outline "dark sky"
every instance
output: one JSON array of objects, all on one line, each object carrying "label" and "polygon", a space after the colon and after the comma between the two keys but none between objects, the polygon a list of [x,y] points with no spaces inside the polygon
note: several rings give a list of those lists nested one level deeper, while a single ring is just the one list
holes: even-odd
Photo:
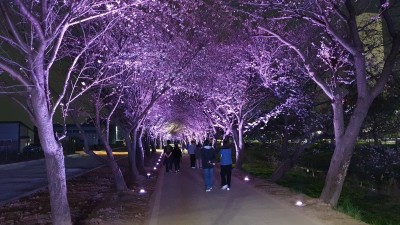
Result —
[{"label": "dark sky", "polygon": [[0,94],[0,122],[9,121],[19,121],[23,123],[33,129],[33,125],[29,118],[28,114],[25,111],[25,110],[12,100],[10,97],[3,95]]}]

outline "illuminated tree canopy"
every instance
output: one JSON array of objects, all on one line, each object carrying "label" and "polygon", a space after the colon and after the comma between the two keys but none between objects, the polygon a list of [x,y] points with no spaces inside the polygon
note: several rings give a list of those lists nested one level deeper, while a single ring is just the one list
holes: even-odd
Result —
[{"label": "illuminated tree canopy", "polygon": [[[71,224],[65,181],[63,150],[60,143],[66,133],[54,134],[53,126],[55,114],[61,110],[65,124],[74,111],[74,118],[90,118],[95,124],[104,144],[108,143],[107,128],[111,123],[116,124],[123,130],[129,153],[132,177],[138,180],[145,155],[142,141],[145,134],[152,140],[171,138],[183,141],[226,138],[231,137],[235,145],[237,168],[241,167],[245,133],[267,129],[269,121],[285,117],[302,121],[285,126],[285,131],[303,135],[304,140],[311,140],[316,131],[320,131],[327,119],[331,120],[336,147],[321,200],[336,207],[358,135],[373,101],[384,91],[398,65],[400,48],[399,1],[375,1],[367,8],[363,7],[364,1],[347,0],[331,1],[286,0],[270,1],[228,1],[93,0],[71,1],[39,0],[6,0],[0,2],[1,27],[0,36],[0,77],[1,81],[0,92],[9,95],[27,111],[38,130],[46,158],[54,224]],[[333,106],[328,113],[316,107],[321,101]],[[108,163],[113,171],[118,171],[111,156]],[[127,189],[121,179],[119,189]],[[122,179],[121,174],[114,174]]]}]

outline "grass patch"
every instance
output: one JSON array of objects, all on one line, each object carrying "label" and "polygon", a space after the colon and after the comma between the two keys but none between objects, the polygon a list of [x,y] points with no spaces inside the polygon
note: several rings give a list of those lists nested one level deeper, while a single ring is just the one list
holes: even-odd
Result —
[{"label": "grass patch", "polygon": [[358,220],[362,220],[362,213],[360,209],[353,204],[352,204],[350,199],[346,198],[344,199],[343,199],[341,203],[338,205],[337,210],[350,216]]},{"label": "grass patch", "polygon": [[[400,225],[400,203],[398,199],[394,199],[387,196],[378,194],[370,191],[368,189],[359,187],[357,181],[351,181],[352,177],[348,175],[338,203],[337,210],[354,218],[372,225]],[[318,198],[322,191],[325,179],[321,174],[314,176],[301,170],[291,169],[278,183],[279,185],[287,187],[296,192],[302,193],[314,198]],[[268,158],[268,152],[260,146],[253,146],[257,148],[246,150],[246,161],[243,165],[243,170],[252,175],[260,178],[269,179],[275,168],[271,167],[272,163],[266,161]],[[309,160],[311,162],[319,160],[311,157]]]},{"label": "grass patch", "polygon": [[288,172],[285,176],[284,178],[279,181],[278,180],[278,184],[282,186],[287,187],[297,192],[303,193],[309,196],[314,198],[318,198],[322,190],[324,182],[319,178],[310,176],[310,175],[300,173],[299,171],[295,171]]},{"label": "grass patch", "polygon": [[265,165],[259,164],[247,164],[247,163],[242,165],[242,170],[248,173],[253,176],[259,177],[264,179],[268,179],[272,174],[274,170],[273,168],[270,168]]}]

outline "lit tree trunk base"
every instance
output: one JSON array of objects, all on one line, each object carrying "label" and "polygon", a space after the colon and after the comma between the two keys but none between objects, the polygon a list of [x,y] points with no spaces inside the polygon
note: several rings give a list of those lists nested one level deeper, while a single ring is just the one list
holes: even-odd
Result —
[{"label": "lit tree trunk base", "polygon": [[103,142],[106,151],[107,153],[107,158],[108,164],[112,172],[114,179],[115,185],[118,193],[119,192],[125,192],[129,190],[127,186],[124,178],[119,166],[118,165],[112,153],[112,149],[108,144],[104,144]]},{"label": "lit tree trunk base", "polygon": [[353,153],[353,147],[348,148],[341,146],[337,146],[333,155],[327,175],[325,182],[325,184],[320,197],[321,201],[330,205],[333,207],[336,207],[340,196],[350,163],[351,158]]},{"label": "lit tree trunk base", "polygon": [[50,154],[45,152],[45,158],[47,174],[48,183],[48,187],[50,195],[51,212],[53,224],[58,225],[72,225],[70,211],[67,196],[66,177],[63,151],[62,147],[58,147],[54,154]]}]

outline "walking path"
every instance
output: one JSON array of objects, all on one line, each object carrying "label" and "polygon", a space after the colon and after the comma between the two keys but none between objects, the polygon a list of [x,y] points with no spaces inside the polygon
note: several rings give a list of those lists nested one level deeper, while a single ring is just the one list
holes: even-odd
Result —
[{"label": "walking path", "polygon": [[231,191],[226,191],[220,190],[220,179],[218,171],[214,170],[214,189],[210,192],[205,192],[201,169],[192,169],[189,165],[189,157],[184,156],[180,173],[165,173],[165,168],[161,171],[151,205],[152,211],[149,219],[144,223],[147,225],[206,225],[255,225],[259,224],[274,225],[303,225],[332,224],[316,218],[312,218],[301,212],[301,207],[284,204],[279,200],[270,195],[255,188],[244,181],[232,177]]}]

